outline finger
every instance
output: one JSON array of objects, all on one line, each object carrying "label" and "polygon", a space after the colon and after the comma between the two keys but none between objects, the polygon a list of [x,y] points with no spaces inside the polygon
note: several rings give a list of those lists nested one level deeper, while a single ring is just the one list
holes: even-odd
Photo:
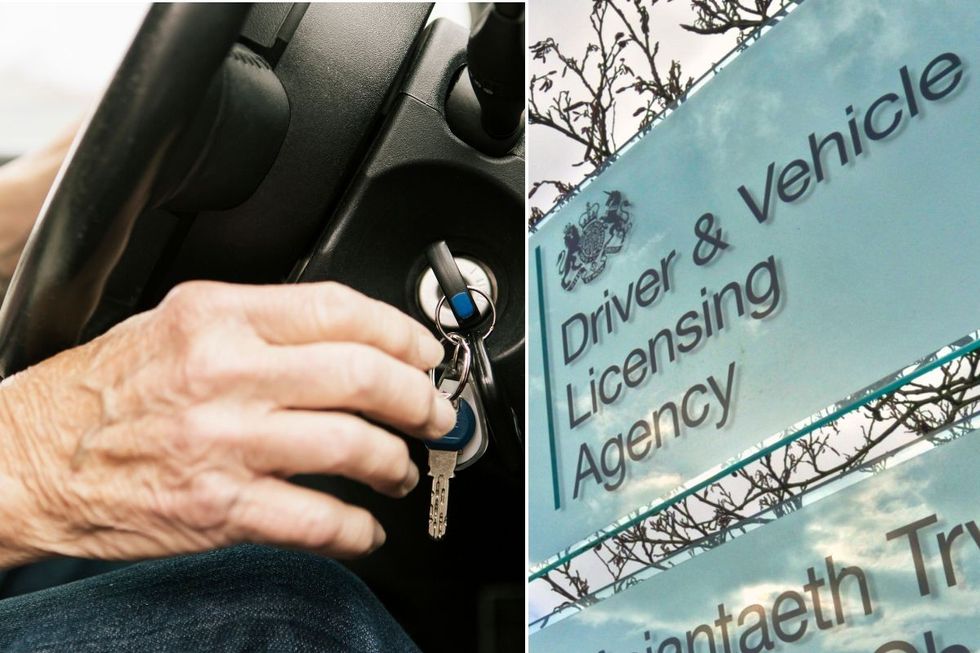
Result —
[{"label": "finger", "polygon": [[382,527],[368,511],[345,503],[330,495],[303,488],[272,477],[261,477],[247,484],[242,490],[230,514],[229,523],[237,540],[299,548],[338,558],[363,557],[383,544],[386,536]]},{"label": "finger", "polygon": [[273,348],[261,378],[256,381],[260,392],[285,408],[338,409],[362,413],[371,419],[383,422],[406,433],[426,437],[440,437],[452,428],[456,420],[456,412],[450,403],[434,387],[425,373],[381,351],[364,345],[345,343],[321,343],[297,346]]},{"label": "finger", "polygon": [[411,460],[404,440],[356,416],[344,413],[289,410],[274,411],[244,434],[246,461],[250,468],[261,473],[286,475],[319,473],[342,476],[365,483],[377,491],[396,497],[403,497],[417,485],[419,478],[418,468]]},{"label": "finger", "polygon": [[292,345],[331,341],[356,342],[373,346],[415,367],[426,370],[436,366],[444,356],[444,348],[428,329],[392,306],[370,298],[348,287],[332,282],[271,286],[241,286],[240,298],[249,322],[260,336],[271,344]]}]

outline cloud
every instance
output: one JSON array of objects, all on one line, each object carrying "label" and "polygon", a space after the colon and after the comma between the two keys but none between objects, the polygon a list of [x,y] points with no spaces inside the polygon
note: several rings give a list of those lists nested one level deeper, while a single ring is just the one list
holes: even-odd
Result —
[{"label": "cloud", "polygon": [[878,618],[850,622],[847,627],[833,637],[822,641],[822,650],[844,653],[865,653],[876,650],[886,641],[895,637],[911,637],[930,630],[937,631],[940,624],[948,623],[975,624],[980,620],[980,591],[974,588],[955,590],[943,600],[923,600],[912,602],[888,602],[875,608]]},{"label": "cloud", "polygon": [[[838,565],[873,562],[875,572],[907,573],[912,562],[907,549],[886,540],[885,534],[904,524],[910,523],[934,513],[923,496],[930,482],[928,477],[913,477],[907,474],[885,474],[855,487],[849,500],[843,503],[832,500],[824,505],[825,515],[819,520],[811,520],[805,528],[805,540],[809,545],[809,550],[818,556],[832,555]],[[860,519],[855,518],[855,507],[860,511]]]}]

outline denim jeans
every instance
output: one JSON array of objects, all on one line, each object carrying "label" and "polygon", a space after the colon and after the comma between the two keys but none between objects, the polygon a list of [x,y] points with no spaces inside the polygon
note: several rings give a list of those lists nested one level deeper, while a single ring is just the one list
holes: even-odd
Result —
[{"label": "denim jeans", "polygon": [[254,546],[243,546],[209,553],[146,562],[60,586],[0,601],[0,651],[209,651],[304,651],[384,653],[417,652],[417,648],[361,581],[336,562],[310,555]]}]

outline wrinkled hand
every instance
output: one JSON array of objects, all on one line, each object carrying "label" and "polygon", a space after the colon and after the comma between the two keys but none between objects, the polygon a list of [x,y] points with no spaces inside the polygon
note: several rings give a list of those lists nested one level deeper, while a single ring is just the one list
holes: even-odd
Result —
[{"label": "wrinkled hand", "polygon": [[423,370],[437,365],[444,352],[426,329],[395,309],[333,282],[284,286],[245,286],[193,281],[178,287],[155,309],[125,321],[97,339],[4,380],[0,392],[0,567],[57,554],[108,559],[132,559],[199,551],[246,541],[283,545],[343,557],[368,553],[384,543],[385,532],[369,512],[328,495],[287,483],[284,477],[305,472],[344,475],[397,498],[414,488],[420,476],[403,440],[371,422],[383,423],[418,437],[437,437],[450,429],[456,419],[452,406],[436,392]]}]

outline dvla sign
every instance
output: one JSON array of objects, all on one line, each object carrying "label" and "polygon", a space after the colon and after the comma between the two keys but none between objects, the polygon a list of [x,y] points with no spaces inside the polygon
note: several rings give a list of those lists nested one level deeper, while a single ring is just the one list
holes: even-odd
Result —
[{"label": "dvla sign", "polygon": [[[703,285],[689,310],[667,320],[670,325],[647,335],[621,359],[599,370],[590,366],[585,381],[566,383],[568,429],[575,430],[659,373],[706,348],[710,339],[719,337],[741,320],[763,320],[779,309],[781,294],[775,255],[770,256],[751,267],[743,278],[729,281],[713,292]],[[847,128],[819,137],[815,131],[807,135],[808,159],[795,158],[776,172],[776,162],[768,164],[761,203],[744,183],[736,189],[748,212],[758,223],[766,223],[773,210],[774,193],[780,202],[792,203],[800,200],[813,185],[828,181],[830,167],[838,162],[841,170],[866,152],[870,142],[880,141],[897,132],[907,111],[908,119],[919,114],[919,102],[941,100],[954,92],[963,79],[962,59],[954,52],[941,53],[925,65],[915,89],[907,66],[902,66],[895,77],[901,79],[902,95],[889,91],[870,103],[859,128],[853,104],[846,107]],[[608,437],[596,450],[589,441],[580,444],[571,498],[580,498],[583,483],[592,483],[610,492],[624,484],[629,463],[640,462],[665,445],[667,437],[683,437],[689,430],[701,427],[720,429],[726,425],[731,411],[736,362],[732,360],[720,374],[701,379],[684,390],[679,401],[669,400],[636,420],[625,431]],[[653,267],[645,269],[621,291],[603,289],[603,300],[592,312],[575,312],[561,323],[562,364],[573,365],[591,347],[609,342],[620,345],[616,327],[634,320],[641,321],[640,311],[654,311],[659,300],[671,292],[671,275],[678,266],[678,251],[674,248]],[[716,216],[707,212],[695,221],[695,246],[690,256],[695,266],[704,266],[728,246],[719,229],[712,234]],[[648,322],[658,323],[652,315]]]},{"label": "dvla sign", "polygon": [[[980,276],[976,154],[980,147],[975,109],[980,103],[969,69],[980,57],[975,39],[965,34],[917,34],[888,49],[875,49],[858,27],[842,37],[848,49],[815,39],[831,25],[840,30],[841,0],[804,3],[618,159],[531,236],[530,432],[532,560],[544,559],[768,437],[977,328],[980,318],[975,300],[949,281]],[[915,1],[892,17],[908,27],[903,15],[932,11]],[[973,12],[958,4],[950,13]]]},{"label": "dvla sign", "polygon": [[917,85],[913,83],[908,66],[902,66],[897,73],[902,83],[900,92],[889,91],[871,102],[860,121],[853,105],[849,105],[843,110],[848,120],[846,130],[834,131],[821,138],[813,131],[807,138],[809,152],[806,159],[798,158],[783,166],[776,177],[776,162],[771,162],[767,168],[761,203],[745,185],[739,186],[738,191],[751,213],[760,223],[768,220],[773,199],[773,190],[780,201],[790,203],[800,200],[810,188],[811,181],[818,184],[827,178],[822,158],[825,150],[830,150],[829,157],[838,159],[842,167],[862,155],[871,143],[889,138],[899,130],[906,121],[920,114],[920,101],[933,102],[944,99],[955,91],[963,79],[963,62],[958,54],[946,52],[937,56],[924,67]]},{"label": "dvla sign", "polygon": [[572,291],[578,282],[589,283],[604,271],[608,256],[621,250],[631,227],[630,203],[618,191],[608,192],[604,210],[598,203],[589,203],[577,222],[567,224],[564,229],[564,240],[565,248],[558,257],[558,266],[562,288]]}]

